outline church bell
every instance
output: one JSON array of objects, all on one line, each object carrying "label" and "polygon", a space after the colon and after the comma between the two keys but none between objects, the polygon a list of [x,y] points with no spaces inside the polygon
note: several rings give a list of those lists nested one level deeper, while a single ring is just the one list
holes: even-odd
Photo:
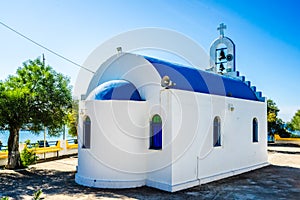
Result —
[{"label": "church bell", "polygon": [[225,68],[224,67],[223,63],[220,63],[219,69],[222,73],[223,72]]},{"label": "church bell", "polygon": [[220,54],[218,59],[221,60],[226,59],[225,52],[224,54],[223,48],[220,52]]}]

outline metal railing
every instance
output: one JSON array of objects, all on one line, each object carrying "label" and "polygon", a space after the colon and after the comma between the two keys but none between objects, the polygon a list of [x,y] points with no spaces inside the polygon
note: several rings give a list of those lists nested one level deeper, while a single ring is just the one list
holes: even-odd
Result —
[{"label": "metal railing", "polygon": [[[27,144],[27,148],[35,148],[44,147],[44,142],[45,141],[41,140],[35,143],[31,143]],[[58,141],[47,141],[46,139],[45,143],[45,147],[51,147],[56,146]],[[2,145],[1,147],[0,145],[0,151],[3,152],[8,151],[8,146],[6,146]],[[69,144],[77,144],[77,139],[69,139],[67,140]]]},{"label": "metal railing", "polygon": [[78,140],[76,139],[69,139],[67,140],[69,144],[78,144]]},{"label": "metal railing", "polygon": [[0,151],[4,151],[2,152],[8,151],[8,146],[0,146]]}]

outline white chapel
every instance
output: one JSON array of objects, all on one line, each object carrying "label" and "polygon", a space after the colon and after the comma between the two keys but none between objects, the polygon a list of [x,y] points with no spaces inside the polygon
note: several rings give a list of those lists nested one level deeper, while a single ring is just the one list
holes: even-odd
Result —
[{"label": "white chapel", "polygon": [[87,79],[75,84],[87,86],[81,92],[82,97],[79,104],[78,153],[78,165],[75,180],[78,184],[99,188],[128,188],[144,186],[152,187],[171,192],[177,191],[253,170],[268,165],[267,158],[267,133],[266,100],[259,91],[236,70],[236,62],[235,45],[232,40],[224,35],[225,24],[219,26],[220,36],[211,44],[209,65],[203,70],[167,61],[157,58],[126,52],[122,52],[121,48],[98,66],[94,74]]}]

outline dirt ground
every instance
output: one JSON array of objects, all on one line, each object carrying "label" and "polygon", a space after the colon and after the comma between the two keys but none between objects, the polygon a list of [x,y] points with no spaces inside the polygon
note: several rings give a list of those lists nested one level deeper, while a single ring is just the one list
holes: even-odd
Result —
[{"label": "dirt ground", "polygon": [[[174,193],[170,193],[147,187],[136,188],[132,189],[98,189],[81,186],[74,182],[76,157],[63,160],[52,161],[52,163],[41,163],[28,169],[15,171],[7,170],[0,170],[0,196],[8,196],[12,199],[32,199],[33,193],[39,189],[43,190],[42,199],[64,200],[73,199],[156,199],[248,199],[266,199],[300,199],[300,153],[291,153],[287,152],[283,153],[277,152],[272,150],[269,154],[269,161],[271,165],[251,172],[192,188]],[[60,170],[60,165],[64,165],[64,170]],[[43,167],[47,165],[47,170]]]}]

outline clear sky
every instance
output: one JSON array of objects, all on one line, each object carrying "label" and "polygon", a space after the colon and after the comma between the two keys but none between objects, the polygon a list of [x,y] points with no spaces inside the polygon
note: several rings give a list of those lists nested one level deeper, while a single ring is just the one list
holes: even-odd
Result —
[{"label": "clear sky", "polygon": [[[280,116],[285,121],[289,121],[300,106],[300,88],[298,84],[300,76],[300,14],[299,10],[300,1],[292,0],[253,0],[249,1],[233,0],[191,0],[187,1],[165,0],[137,1],[129,0],[111,0],[107,1],[77,0],[35,0],[19,1],[12,0],[8,1],[0,1],[0,21],[10,26],[25,35],[81,65],[90,53],[99,45],[106,40],[120,33],[139,28],[150,27],[155,27],[171,29],[179,32],[193,39],[208,52],[211,42],[218,37],[217,27],[222,21],[228,26],[225,35],[231,38],[236,43],[237,65],[237,70],[255,85],[265,96],[274,100],[280,108]],[[56,70],[71,77],[71,83],[75,83],[79,68],[33,44],[0,25],[0,79],[4,80],[9,74],[14,74],[17,68],[26,60],[36,58],[44,53],[46,58],[46,62]]]}]

